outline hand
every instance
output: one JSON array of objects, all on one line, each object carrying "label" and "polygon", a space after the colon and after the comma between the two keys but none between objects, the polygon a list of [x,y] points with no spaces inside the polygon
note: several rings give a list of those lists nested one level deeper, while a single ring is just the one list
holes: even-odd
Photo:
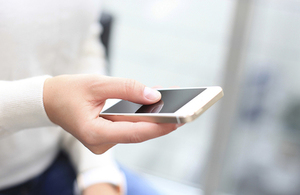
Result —
[{"label": "hand", "polygon": [[176,124],[160,124],[145,122],[114,122],[98,117],[105,103],[106,99],[113,98],[126,100],[142,104],[151,104],[160,100],[161,96],[159,92],[153,89],[146,87],[142,84],[134,80],[129,79],[117,78],[94,75],[64,75],[46,79],[44,86],[44,104],[45,110],[50,120],[64,129],[73,135],[94,153],[99,154],[103,153],[118,143],[136,143],[141,142],[164,135],[176,129]]},{"label": "hand", "polygon": [[121,193],[119,187],[117,187],[107,183],[100,183],[88,187],[84,190],[83,191],[82,195],[120,195],[124,193]]}]

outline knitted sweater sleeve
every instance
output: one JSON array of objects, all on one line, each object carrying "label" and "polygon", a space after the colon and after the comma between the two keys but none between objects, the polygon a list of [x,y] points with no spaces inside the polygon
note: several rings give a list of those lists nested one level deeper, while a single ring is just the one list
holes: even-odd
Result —
[{"label": "knitted sweater sleeve", "polygon": [[26,79],[11,81],[0,81],[0,137],[13,133],[17,131],[29,128],[41,127],[46,126],[50,126],[54,125],[48,118],[44,108],[43,101],[43,86],[46,79],[50,77],[45,75]]}]

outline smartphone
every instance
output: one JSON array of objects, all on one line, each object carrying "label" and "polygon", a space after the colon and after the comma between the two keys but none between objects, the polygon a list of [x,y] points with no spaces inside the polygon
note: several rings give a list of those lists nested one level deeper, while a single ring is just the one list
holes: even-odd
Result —
[{"label": "smartphone", "polygon": [[116,102],[111,102],[108,104],[106,104],[99,116],[113,121],[128,121],[135,122],[142,121],[158,123],[176,123],[180,124],[190,122],[198,117],[211,106],[223,97],[223,91],[221,87],[215,86],[213,87],[204,87],[182,88],[177,88],[157,89],[161,94],[161,100],[154,104],[146,105],[138,104],[131,102],[123,100],[113,100]]}]

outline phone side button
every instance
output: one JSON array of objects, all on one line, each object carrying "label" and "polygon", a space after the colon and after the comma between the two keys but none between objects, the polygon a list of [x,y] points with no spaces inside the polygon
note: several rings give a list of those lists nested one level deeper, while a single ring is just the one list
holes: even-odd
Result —
[{"label": "phone side button", "polygon": [[181,124],[180,119],[178,116],[176,116],[177,124]]}]

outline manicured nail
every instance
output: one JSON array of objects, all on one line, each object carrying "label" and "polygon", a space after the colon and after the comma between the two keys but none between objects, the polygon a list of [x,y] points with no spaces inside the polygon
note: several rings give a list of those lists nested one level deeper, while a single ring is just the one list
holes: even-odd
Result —
[{"label": "manicured nail", "polygon": [[147,87],[145,87],[144,91],[144,95],[147,99],[152,100],[157,100],[161,98],[161,96],[160,92],[157,91],[157,90]]},{"label": "manicured nail", "polygon": [[176,124],[176,128],[178,128],[184,125],[184,124],[179,123],[181,124]]}]

